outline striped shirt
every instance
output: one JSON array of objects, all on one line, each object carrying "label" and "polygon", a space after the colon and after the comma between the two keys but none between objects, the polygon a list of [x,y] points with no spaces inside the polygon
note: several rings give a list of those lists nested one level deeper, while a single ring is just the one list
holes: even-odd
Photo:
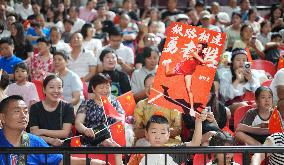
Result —
[{"label": "striped shirt", "polygon": [[[284,165],[284,153],[271,153],[267,156],[269,156],[269,165]],[[273,144],[273,146],[284,146],[284,134],[282,133],[275,133],[268,137],[268,138]]]}]

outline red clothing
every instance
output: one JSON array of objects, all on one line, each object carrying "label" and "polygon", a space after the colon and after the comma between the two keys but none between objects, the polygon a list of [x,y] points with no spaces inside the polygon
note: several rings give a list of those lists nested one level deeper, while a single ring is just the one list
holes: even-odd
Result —
[{"label": "red clothing", "polygon": [[[175,74],[190,75],[192,75],[194,72],[197,66],[201,64],[201,62],[193,57],[194,58],[190,58],[180,62],[181,63],[177,63],[175,67]],[[199,55],[201,58],[203,57]]]}]

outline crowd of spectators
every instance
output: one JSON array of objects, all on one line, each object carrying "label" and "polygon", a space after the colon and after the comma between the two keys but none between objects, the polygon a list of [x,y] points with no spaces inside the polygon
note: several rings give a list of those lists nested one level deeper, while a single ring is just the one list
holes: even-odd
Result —
[{"label": "crowd of spectators", "polygon": [[[13,95],[23,96],[13,100],[23,100],[29,110],[29,122],[25,129],[29,132],[40,137],[50,146],[63,146],[63,140],[71,136],[72,124],[79,134],[83,134],[82,140],[83,146],[118,146],[107,132],[95,139],[94,129],[104,128],[116,122],[114,118],[105,115],[102,106],[101,97],[106,96],[120,115],[124,116],[125,113],[117,97],[132,90],[137,105],[133,113],[134,121],[127,120],[128,128],[134,134],[127,134],[131,140],[126,143],[130,146],[155,146],[149,137],[151,129],[162,129],[159,124],[168,124],[169,130],[168,139],[161,143],[168,146],[179,145],[183,142],[193,141],[185,146],[231,145],[260,145],[264,143],[268,145],[283,145],[283,141],[276,144],[272,137],[284,135],[269,135],[268,125],[274,106],[278,105],[279,113],[284,117],[284,111],[282,102],[284,98],[284,70],[280,67],[280,61],[284,62],[284,14],[284,0],[276,1],[265,15],[260,13],[255,6],[251,6],[250,0],[228,0],[228,6],[222,6],[216,1],[206,5],[202,0],[188,0],[183,9],[178,8],[176,0],[168,0],[166,8],[161,10],[155,6],[151,0],[143,0],[143,6],[138,6],[136,0],[66,0],[62,1],[50,0],[25,0],[18,2],[11,0],[0,0],[0,67],[1,71],[0,86],[0,100]],[[166,38],[166,29],[172,21],[209,29],[214,31],[226,33],[226,40],[209,97],[207,105],[211,107],[212,111],[207,111],[194,118],[188,114],[182,113],[177,110],[148,103],[148,96],[153,83]],[[274,76],[263,70],[257,70],[243,67],[249,61],[251,65],[254,60],[263,60],[271,62],[278,71]],[[244,116],[235,130],[232,121],[234,113],[238,108],[249,105],[252,107]],[[0,106],[0,127],[7,128],[7,122],[5,118],[6,109]],[[235,139],[226,133],[221,132],[226,125],[230,125],[231,131],[235,133]],[[244,99],[247,93],[253,93],[256,99],[248,101]],[[40,98],[40,89],[35,86],[38,82],[42,83],[44,97]],[[270,88],[261,86],[263,82],[268,80],[272,81]],[[263,158],[257,154],[253,159],[256,163]],[[278,162],[273,154],[271,162]],[[187,94],[192,95],[190,88]],[[222,156],[216,155],[215,160]],[[201,141],[196,142],[197,136]],[[185,129],[189,130],[185,136]],[[160,119],[158,114],[165,118]],[[166,87],[162,88],[167,91]]]}]

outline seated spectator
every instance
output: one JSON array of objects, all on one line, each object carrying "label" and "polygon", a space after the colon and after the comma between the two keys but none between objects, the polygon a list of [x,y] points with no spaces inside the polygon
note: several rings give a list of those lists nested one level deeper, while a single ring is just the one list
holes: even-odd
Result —
[{"label": "seated spectator", "polygon": [[13,40],[15,44],[14,53],[15,55],[23,60],[27,60],[25,59],[30,58],[34,55],[34,50],[32,45],[30,41],[28,41],[25,35],[25,31],[23,26],[21,23],[17,22],[13,23],[12,22],[11,29],[11,37]]},{"label": "seated spectator", "polygon": [[158,33],[162,33],[161,34],[165,33],[165,25],[160,19],[160,14],[158,9],[154,7],[151,7],[148,11],[148,15],[150,16],[142,20],[143,24],[147,25],[150,23],[148,22],[157,21],[158,23]]},{"label": "seated spectator", "polygon": [[[229,134],[224,132],[219,132],[216,134],[210,139],[209,146],[234,146],[235,144],[234,138]],[[222,153],[215,153],[213,156],[213,160],[207,163],[206,165],[239,165],[238,163],[234,162],[233,158],[234,154],[230,153],[226,153],[226,155],[225,155]]]},{"label": "seated spectator", "polygon": [[64,32],[62,34],[62,38],[61,38],[65,43],[69,43],[71,39],[72,33],[71,31],[73,27],[74,23],[71,19],[65,19],[63,23],[64,23]]},{"label": "seated spectator", "polygon": [[30,118],[29,125],[31,133],[41,137],[51,146],[61,146],[63,142],[62,140],[69,137],[71,132],[72,123],[74,123],[74,110],[73,106],[69,103],[64,102],[61,98],[63,91],[63,81],[56,75],[49,75],[44,79],[43,84],[43,90],[45,94],[45,99],[31,106],[30,111]]},{"label": "seated spectator", "polygon": [[271,42],[268,42],[265,46],[266,50],[265,48],[265,60],[272,62],[275,66],[277,66],[280,56],[280,49],[283,48],[284,48],[284,45],[282,41],[282,36],[278,33],[272,33],[271,38]]},{"label": "seated spectator", "polygon": [[[135,135],[137,142],[136,141],[136,146],[145,146],[150,145],[148,140],[145,137],[145,129],[147,122],[151,117],[153,115],[156,113],[163,113],[163,116],[166,117],[169,122],[169,125],[171,129],[170,132],[170,138],[168,142],[165,143],[168,145],[181,144],[180,136],[179,138],[181,131],[181,113],[177,110],[171,110],[152,104],[148,103],[148,98],[145,99],[138,102],[134,111],[134,117],[135,121],[134,124],[134,129]],[[154,79],[154,74],[150,74],[145,77],[144,82],[145,89],[144,89],[147,96],[148,97],[150,93],[151,86],[153,85]]]},{"label": "seated spectator", "polygon": [[50,37],[51,47],[53,52],[51,53],[58,52],[64,52],[68,55],[70,55],[71,51],[71,47],[66,43],[62,40],[61,39],[61,32],[59,28],[54,26],[50,30]]},{"label": "seated spectator", "polygon": [[246,113],[240,122],[240,123],[237,127],[235,136],[237,141],[247,145],[262,145],[269,134],[268,128],[268,124],[271,117],[272,111],[273,95],[271,90],[267,87],[260,87],[256,90],[255,94],[256,102],[256,108],[248,111]]},{"label": "seated spectator", "polygon": [[227,50],[232,50],[233,45],[236,40],[240,40],[241,38],[240,34],[241,24],[241,18],[242,20],[241,14],[237,12],[233,12],[232,17],[231,23],[233,23],[228,27],[227,27],[225,31],[226,33],[226,44]]},{"label": "seated spectator", "polygon": [[150,47],[152,46],[157,47],[160,41],[160,38],[155,35],[156,34],[150,33],[146,33],[143,37],[142,41],[138,41],[139,43],[137,53],[135,60],[135,68],[138,69],[142,68],[144,60],[143,55],[143,51],[145,47]]},{"label": "seated spectator", "polygon": [[177,9],[177,2],[179,1],[175,0],[169,0],[167,3],[167,9],[166,9],[162,11],[161,12],[161,20],[166,24],[164,25],[168,26],[170,22],[174,20],[174,16],[183,12]]},{"label": "seated spectator", "polygon": [[279,7],[273,7],[272,6],[271,11],[269,15],[269,20],[271,23],[272,32],[278,32],[281,28],[282,30],[284,26],[283,17],[283,10]]},{"label": "seated spectator", "polygon": [[244,63],[248,60],[247,56],[247,52],[243,49],[242,49],[237,48],[233,50],[231,59],[231,63],[230,68],[224,68],[220,74],[220,92],[221,98],[225,100],[225,105],[231,107],[229,107],[232,113],[233,113],[235,109],[243,105],[247,105],[247,104],[243,102],[242,97],[245,93],[245,92],[250,91],[254,92],[260,85],[259,81],[256,77],[256,73],[252,72],[250,68],[244,68]]},{"label": "seated spectator", "polygon": [[93,98],[83,101],[78,110],[76,115],[75,126],[78,132],[84,135],[81,139],[82,143],[88,146],[96,146],[102,142],[102,145],[107,146],[114,146],[115,142],[111,139],[110,135],[105,134],[104,136],[101,136],[96,139],[93,139],[96,137],[94,129],[98,128],[102,126],[104,127],[114,123],[118,120],[111,117],[107,117],[105,113],[101,99],[101,96],[106,96],[109,100],[113,107],[117,110],[119,114],[124,115],[124,111],[119,103],[114,96],[111,95],[111,80],[109,76],[101,73],[97,73],[90,81],[90,84],[94,93]]},{"label": "seated spectator", "polygon": [[23,2],[19,4],[20,3],[16,3],[15,6],[15,12],[20,15],[23,19],[27,19],[28,16],[33,14],[32,6],[31,5],[30,0],[23,0]]},{"label": "seated spectator", "polygon": [[5,92],[7,96],[16,95],[22,96],[23,97],[26,104],[29,108],[35,103],[40,100],[39,99],[38,94],[36,88],[34,84],[28,81],[28,75],[29,71],[28,70],[28,66],[25,64],[27,63],[19,63],[15,65],[14,70],[15,80],[16,82],[8,86]]},{"label": "seated spectator", "polygon": [[246,21],[245,22],[251,26],[253,30],[253,34],[256,35],[258,35],[260,32],[260,24],[261,23],[257,22],[257,11],[254,9],[252,8],[248,10],[248,20]]},{"label": "seated spectator", "polygon": [[[145,128],[145,135],[149,141],[149,146],[154,147],[163,147],[169,141],[170,135],[170,125],[168,119],[162,115],[154,115],[150,117],[150,118],[147,122]],[[146,158],[145,155],[141,154],[135,154],[137,155],[132,155],[129,162],[128,161],[128,165],[144,165],[150,162],[152,163],[150,164],[163,165],[166,160],[167,164],[169,164],[173,165],[182,164],[182,162],[176,162],[182,160],[178,159],[182,156],[176,155],[154,154],[148,154]],[[205,114],[201,114],[196,117],[195,123],[195,129],[192,141],[190,142],[186,142],[176,146],[185,147],[196,146],[200,146],[201,141],[202,123],[202,122],[205,118]]]},{"label": "seated spectator", "polygon": [[[109,45],[104,46],[102,49],[103,51],[105,48],[109,48],[114,49],[118,57],[117,61],[118,65],[115,67],[120,71],[122,71],[130,75],[131,73],[132,75],[134,64],[134,54],[132,50],[128,47],[124,46],[122,43],[123,38],[122,37],[122,32],[117,28],[110,28],[109,35]],[[98,72],[100,72],[104,69],[102,69],[102,65],[99,61],[98,70]],[[100,57],[98,56],[97,56],[98,58]]]},{"label": "seated spectator", "polygon": [[14,46],[13,40],[9,38],[2,38],[0,41],[0,53],[2,56],[0,58],[0,69],[2,69],[8,73],[10,79],[14,79],[14,74],[13,76],[14,71],[13,70],[14,66],[22,61],[21,59],[17,57],[13,54]]},{"label": "seated spectator", "polygon": [[[129,79],[127,74],[116,69],[117,61],[118,58],[113,49],[105,48],[101,53],[99,57],[102,64],[103,69],[102,73],[104,74],[108,74],[110,76],[111,80],[111,93],[115,96],[119,96],[131,90]],[[92,93],[92,87],[90,84],[87,92]]]},{"label": "seated spectator", "polygon": [[122,33],[123,42],[122,43],[130,48],[134,50],[135,48],[134,41],[136,40],[137,34],[139,30],[137,24],[135,22],[131,22],[131,20],[130,16],[126,13],[122,13],[120,17],[120,21],[118,27],[118,28]]},{"label": "seated spectator", "polygon": [[63,87],[63,96],[64,100],[72,104],[74,107],[75,113],[76,111],[83,100],[84,99],[83,92],[83,85],[78,75],[73,72],[67,68],[67,66],[68,56],[65,54],[61,52],[56,52],[53,57],[55,69],[59,76],[63,81],[64,86]]},{"label": "seated spectator", "polygon": [[89,82],[90,78],[96,74],[97,60],[94,56],[94,55],[92,51],[85,50],[83,47],[83,37],[80,32],[75,32],[71,37],[70,45],[72,49],[69,61],[68,62],[68,68],[77,74],[83,81],[88,82]]},{"label": "seated spectator", "polygon": [[265,20],[266,21],[261,22],[260,25],[260,34],[257,35],[257,38],[262,44],[264,46],[269,42],[271,41],[271,24],[270,22]]},{"label": "seated spectator", "polygon": [[233,12],[240,11],[240,9],[237,3],[237,0],[229,0],[228,3],[228,5],[221,6],[221,12],[225,12],[226,13],[230,16],[234,15],[233,14]]},{"label": "seated spectator", "polygon": [[[29,121],[29,117],[28,108],[24,101],[22,97],[20,96],[13,95],[1,101],[0,106],[0,119],[4,129],[0,129],[0,147],[49,147],[47,143],[41,138],[32,134],[24,132],[27,126]],[[28,154],[26,160],[23,155],[19,155],[20,159],[16,159],[16,164],[25,164],[25,162],[28,164],[45,164],[45,163],[57,165],[59,164],[63,164],[63,155],[59,154],[40,154]],[[105,162],[97,159],[90,159],[70,157],[71,164],[81,165],[85,165],[87,160],[87,163],[101,165],[105,164]],[[0,154],[0,164],[9,164],[9,162],[15,161],[12,154]],[[116,155],[116,164],[121,165],[121,155]]]},{"label": "seated spectator", "polygon": [[200,15],[200,19],[201,25],[200,27],[209,29],[210,30],[216,31],[217,32],[221,32],[221,29],[217,26],[211,24],[211,16],[210,12],[209,12],[206,10],[205,10],[201,12]]},{"label": "seated spectator", "polygon": [[69,12],[68,13],[70,18],[69,19],[73,21],[74,25],[72,27],[71,33],[78,32],[80,31],[82,27],[85,23],[85,21],[80,18],[79,17],[79,8],[75,6],[72,6],[69,8]]},{"label": "seated spectator", "polygon": [[102,43],[101,40],[94,38],[93,38],[95,34],[95,29],[91,23],[87,23],[85,24],[84,24],[81,30],[81,34],[82,34],[84,40],[83,41],[83,46],[85,50],[91,51],[95,54],[93,55],[97,55],[100,49],[101,51],[102,47]]},{"label": "seated spectator", "polygon": [[87,22],[90,22],[94,21],[97,15],[97,11],[94,8],[96,7],[97,1],[98,0],[88,0],[85,7],[81,7],[79,10],[79,18]]},{"label": "seated spectator", "polygon": [[41,81],[49,74],[54,72],[53,57],[53,56],[50,51],[50,43],[46,38],[42,37],[42,38],[37,39],[38,54],[36,54],[28,61],[30,74],[32,80],[37,80]]},{"label": "seated spectator", "polygon": [[186,10],[186,14],[188,15],[190,20],[191,20],[190,25],[195,26],[200,26],[201,24],[199,17],[199,15],[198,15],[196,10],[194,9],[196,8],[190,8]]},{"label": "seated spectator", "polygon": [[[159,24],[159,22],[157,21],[151,21],[147,24],[148,26],[148,33],[152,33],[156,35],[159,39],[160,40],[164,38],[165,38],[165,37],[164,33],[159,32],[161,31]],[[177,22],[181,21],[182,20],[184,19],[178,19]],[[177,16],[179,16],[178,14]]]},{"label": "seated spectator", "polygon": [[283,100],[284,98],[284,68],[283,68],[279,70],[278,70],[274,77],[274,79],[273,79],[271,84],[270,87],[273,93],[274,99],[273,99],[275,104],[279,100]]},{"label": "seated spectator", "polygon": [[32,42],[33,45],[37,44],[36,40],[42,37],[44,37],[48,39],[50,35],[50,29],[47,27],[45,27],[45,19],[43,15],[41,14],[40,14],[36,16],[36,21],[33,25],[33,27],[28,28],[27,32],[27,36],[28,40]]},{"label": "seated spectator", "polygon": [[236,40],[233,46],[233,49],[238,48],[246,49],[247,53],[251,55],[251,57],[253,60],[261,58],[264,58],[265,54],[263,52],[264,48],[260,41],[254,36],[253,35],[253,30],[251,26],[247,24],[243,24],[240,31],[241,40]]},{"label": "seated spectator", "polygon": [[134,97],[136,101],[138,101],[146,98],[146,94],[144,88],[144,81],[145,77],[149,74],[155,74],[158,66],[159,58],[159,52],[158,48],[154,47],[145,47],[143,51],[143,57],[144,61],[143,63],[143,67],[134,71],[131,78],[131,88],[134,94]]},{"label": "seated spectator", "polygon": [[[255,153],[252,158],[251,161],[251,165],[259,165],[264,164],[263,161],[265,161],[265,163],[272,164],[281,164],[283,159],[283,153]],[[280,133],[275,133],[267,137],[263,145],[264,146],[279,147],[283,147],[284,136],[284,132],[278,132]],[[283,119],[284,105],[284,100],[279,100],[277,106],[278,109]]]}]

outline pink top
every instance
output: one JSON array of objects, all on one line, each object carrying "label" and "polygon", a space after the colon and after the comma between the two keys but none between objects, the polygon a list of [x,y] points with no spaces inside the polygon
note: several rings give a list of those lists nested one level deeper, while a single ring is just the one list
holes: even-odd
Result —
[{"label": "pink top", "polygon": [[36,88],[34,84],[30,82],[28,82],[24,85],[21,85],[21,86],[15,83],[10,84],[7,88],[6,91],[6,95],[8,96],[15,95],[19,95],[23,97],[24,99],[24,100],[28,106],[30,105],[31,101],[39,101],[38,93],[37,92]]},{"label": "pink top", "polygon": [[52,55],[47,61],[43,61],[39,54],[37,54],[32,57],[30,62],[29,64],[29,68],[31,72],[31,79],[34,80],[42,80],[46,77],[48,73],[50,73],[54,72],[53,59]]},{"label": "pink top", "polygon": [[97,14],[96,10],[92,9],[91,11],[85,8],[86,7],[81,7],[83,8],[80,8],[79,13],[79,18],[80,18],[87,22],[93,22],[91,21],[95,20]]}]

